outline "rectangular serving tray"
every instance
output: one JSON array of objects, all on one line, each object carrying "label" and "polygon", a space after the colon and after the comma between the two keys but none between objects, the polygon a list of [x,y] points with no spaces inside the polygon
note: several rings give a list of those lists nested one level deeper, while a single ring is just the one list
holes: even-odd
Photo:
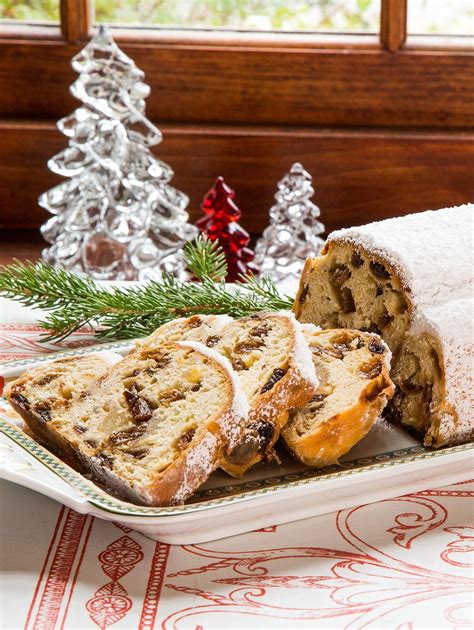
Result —
[{"label": "rectangular serving tray", "polygon": [[[320,469],[311,469],[293,460],[281,451],[282,465],[261,463],[252,468],[243,479],[237,480],[218,470],[187,504],[178,507],[152,508],[137,506],[117,499],[71,468],[22,430],[22,422],[9,407],[5,399],[0,399],[0,477],[42,493],[79,512],[125,524],[156,540],[171,544],[197,544],[272,525],[276,525],[426,489],[451,484],[471,478],[474,449],[472,444],[434,450],[429,449],[402,429],[379,420],[371,431],[339,464]],[[129,341],[57,353],[1,364],[0,375],[6,380],[15,378],[26,369],[60,357],[104,351],[126,354],[132,346]]]}]

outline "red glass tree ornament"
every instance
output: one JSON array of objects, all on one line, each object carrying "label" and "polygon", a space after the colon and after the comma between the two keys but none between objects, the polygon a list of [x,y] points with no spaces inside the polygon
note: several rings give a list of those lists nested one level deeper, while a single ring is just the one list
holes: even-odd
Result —
[{"label": "red glass tree ornament", "polygon": [[241,216],[241,212],[234,202],[235,193],[225,182],[223,177],[218,177],[214,186],[204,197],[201,207],[206,215],[197,221],[196,226],[212,241],[217,241],[222,248],[226,259],[228,270],[226,282],[235,282],[241,274],[258,274],[258,267],[253,264],[254,252],[247,246],[250,240],[250,236],[237,222]]}]

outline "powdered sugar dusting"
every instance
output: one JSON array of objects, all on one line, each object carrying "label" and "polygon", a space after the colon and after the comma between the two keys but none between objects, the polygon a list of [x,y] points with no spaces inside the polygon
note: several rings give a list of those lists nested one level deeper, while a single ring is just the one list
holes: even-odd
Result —
[{"label": "powdered sugar dusting", "polygon": [[305,339],[303,333],[302,325],[299,323],[291,312],[286,313],[277,313],[281,317],[285,317],[290,321],[294,331],[295,342],[292,354],[293,359],[302,378],[312,385],[316,389],[319,385],[319,384],[316,374],[311,351],[308,344]]},{"label": "powdered sugar dusting", "polygon": [[227,315],[223,314],[219,315],[214,315],[214,319],[215,329],[220,330],[225,326],[234,321],[233,318]]},{"label": "powdered sugar dusting", "polygon": [[380,256],[395,268],[410,294],[413,310],[408,335],[430,334],[438,340],[442,348],[445,380],[445,396],[447,405],[456,410],[458,418],[457,423],[449,411],[441,412],[439,432],[448,442],[461,441],[468,438],[474,429],[473,407],[474,375],[474,275],[472,271],[472,236],[474,228],[474,204],[415,214],[333,232],[327,241],[345,241]]},{"label": "powdered sugar dusting", "polygon": [[374,425],[373,424],[373,429],[381,429],[385,432],[386,431],[395,431],[395,426],[391,423],[387,421],[382,415],[378,416]]},{"label": "powdered sugar dusting", "polygon": [[438,302],[462,298],[474,290],[474,281],[472,271],[472,236],[474,228],[474,203],[461,206],[414,214],[373,223],[363,226],[335,231],[328,237],[328,242],[343,240],[377,254],[390,263],[396,268],[405,284],[411,291],[414,308],[422,309]]},{"label": "powdered sugar dusting", "polygon": [[447,403],[456,409],[458,416],[458,425],[454,426],[452,417],[448,413],[443,421],[443,433],[453,432],[451,435],[466,436],[474,430],[474,297],[460,299],[433,305],[425,309],[423,313],[418,313],[411,329],[410,334],[416,334],[427,333],[438,339],[442,349],[445,376],[446,396]]},{"label": "powdered sugar dusting", "polygon": [[179,487],[175,493],[173,499],[173,504],[178,504],[182,503],[195,491],[196,487],[200,485],[204,482],[217,466],[215,454],[218,444],[218,438],[210,432],[207,432],[202,439],[187,451],[184,463],[183,477]]}]

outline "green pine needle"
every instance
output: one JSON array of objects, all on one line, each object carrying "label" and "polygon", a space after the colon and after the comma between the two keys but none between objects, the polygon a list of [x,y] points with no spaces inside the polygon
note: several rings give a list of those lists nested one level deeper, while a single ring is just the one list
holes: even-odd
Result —
[{"label": "green pine needle", "polygon": [[196,241],[186,245],[185,254],[188,268],[200,282],[182,282],[168,274],[164,274],[162,280],[131,288],[115,287],[109,289],[101,287],[89,278],[67,271],[55,268],[44,262],[23,264],[17,261],[13,264],[0,267],[0,296],[47,311],[47,317],[39,323],[50,332],[44,340],[63,339],[80,328],[89,325],[94,328],[96,336],[102,339],[129,339],[148,335],[161,325],[178,317],[186,317],[196,314],[227,314],[233,317],[241,317],[261,311],[289,310],[292,306],[292,298],[279,294],[273,281],[268,278],[259,280],[254,277],[246,277],[229,289],[223,281],[227,272],[224,254],[220,247],[201,236]]},{"label": "green pine needle", "polygon": [[227,265],[224,253],[222,249],[217,242],[213,242],[201,233],[194,241],[187,242],[184,248],[184,253],[189,270],[197,280],[203,280],[203,278],[208,278],[217,281],[225,279],[227,272]]}]

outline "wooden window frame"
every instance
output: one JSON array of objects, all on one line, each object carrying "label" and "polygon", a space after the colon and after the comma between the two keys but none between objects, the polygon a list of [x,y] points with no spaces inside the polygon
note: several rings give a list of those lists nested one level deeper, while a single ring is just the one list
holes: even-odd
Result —
[{"label": "wooden window frame", "polygon": [[[314,125],[348,126],[464,128],[474,126],[474,113],[467,90],[459,91],[459,85],[474,81],[473,52],[465,48],[459,38],[449,47],[418,38],[407,38],[407,0],[381,0],[380,35],[341,35],[323,34],[279,35],[240,33],[132,28],[112,28],[115,39],[145,72],[154,89],[147,103],[147,111],[151,117],[166,123]],[[14,24],[0,31],[0,76],[10,74],[12,59],[15,64],[13,82],[0,95],[0,118],[36,118],[39,112],[49,112],[52,119],[63,115],[72,104],[67,90],[74,77],[66,65],[91,33],[92,19],[90,0],[61,0],[61,22],[59,27],[24,27]],[[374,77],[382,78],[384,86],[374,99]],[[24,98],[31,82],[40,77],[38,89]]]},{"label": "wooden window frame", "polygon": [[[470,162],[461,156],[473,156],[472,131],[474,127],[474,56],[462,38],[407,37],[407,0],[381,0],[380,35],[284,34],[242,33],[111,27],[115,40],[143,71],[152,89],[147,101],[146,115],[163,129],[165,139],[156,152],[176,169],[175,183],[191,196],[191,217],[199,216],[199,201],[217,174],[224,174],[238,191],[240,207],[250,209],[242,223],[254,233],[264,228],[277,181],[293,161],[301,160],[317,179],[317,200],[325,212],[324,220],[328,229],[409,211],[464,202],[472,193]],[[59,180],[46,171],[47,159],[66,144],[56,129],[56,121],[78,106],[68,91],[76,76],[69,61],[90,37],[92,17],[88,0],[61,0],[61,25],[25,27],[14,23],[0,31],[0,127],[0,209],[0,226],[35,227],[45,220],[44,212],[35,205],[38,194]]]},{"label": "wooden window frame", "polygon": [[92,22],[92,8],[90,0],[60,0],[60,22],[61,32],[64,39],[69,42],[80,41],[86,39],[90,33]]}]

